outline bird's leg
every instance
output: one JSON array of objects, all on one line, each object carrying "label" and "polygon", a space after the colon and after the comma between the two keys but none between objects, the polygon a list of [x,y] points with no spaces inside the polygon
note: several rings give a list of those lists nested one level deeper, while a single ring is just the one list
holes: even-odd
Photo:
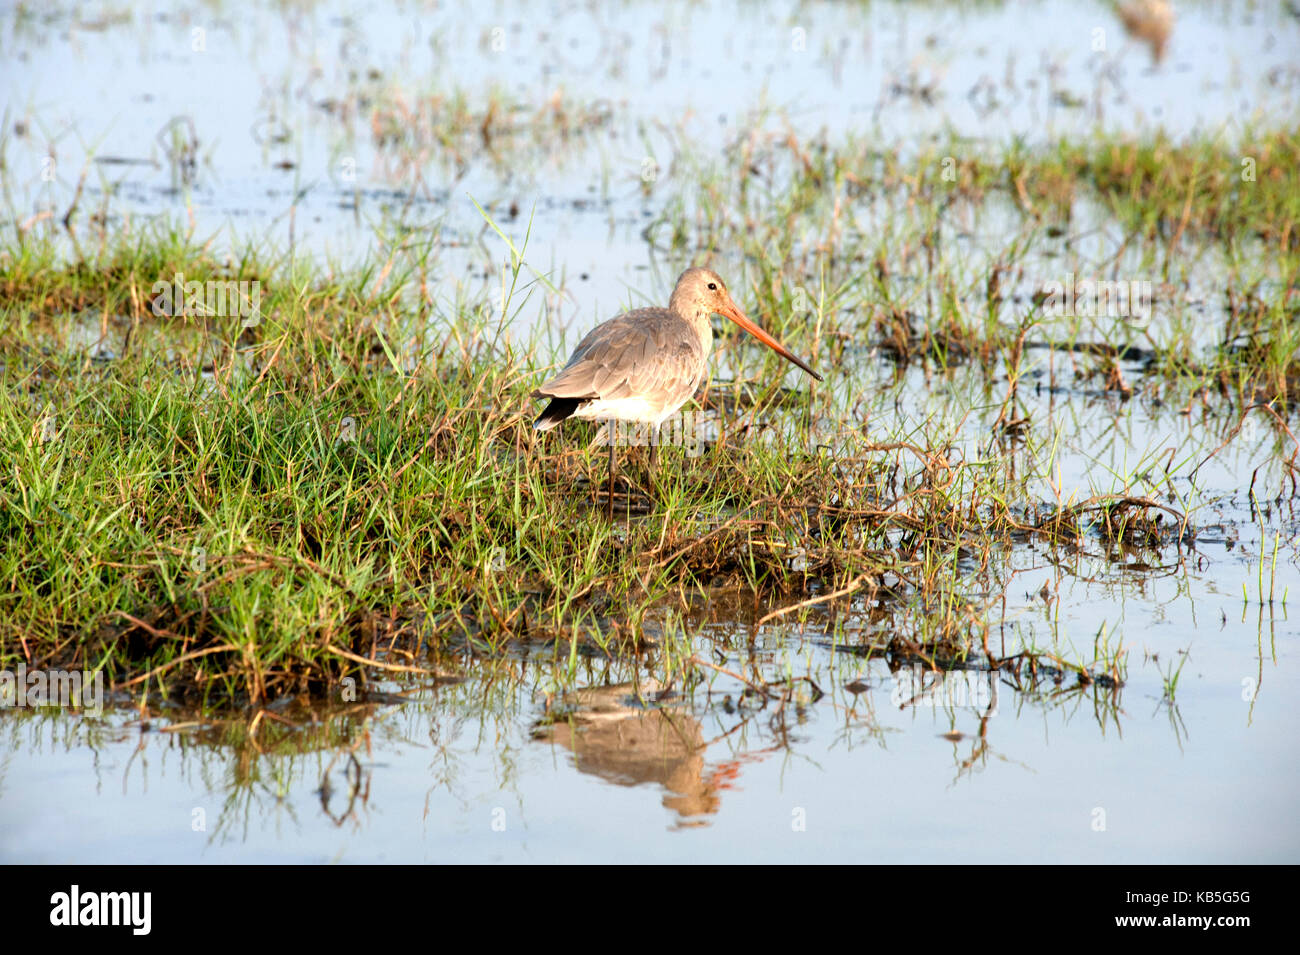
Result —
[{"label": "bird's leg", "polygon": [[613,509],[615,474],[616,469],[615,446],[613,438],[613,431],[611,426],[609,437],[609,470],[608,489],[607,516],[612,524],[613,519]]},{"label": "bird's leg", "polygon": [[650,441],[648,455],[647,484],[652,506],[657,498],[657,490],[656,483],[658,448],[660,437],[659,425],[653,423],[650,427]]}]

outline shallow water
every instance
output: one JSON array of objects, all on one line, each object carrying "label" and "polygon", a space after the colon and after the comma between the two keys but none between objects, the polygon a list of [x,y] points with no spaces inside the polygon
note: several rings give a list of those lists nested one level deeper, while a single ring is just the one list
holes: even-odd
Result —
[{"label": "shallow water", "polygon": [[[386,684],[406,701],[312,713],[289,706],[264,719],[253,742],[239,723],[186,728],[192,713],[108,710],[102,717],[19,709],[0,713],[0,859],[7,861],[1296,861],[1298,780],[1300,529],[1276,456],[1288,439],[1261,422],[1215,453],[1236,422],[1197,402],[1187,413],[1139,394],[1128,401],[1073,376],[1073,356],[1032,351],[1021,395],[1038,434],[1025,456],[1053,447],[1058,486],[1036,483],[1029,499],[1050,503],[1120,490],[1136,469],[1151,472],[1137,490],[1190,515],[1196,542],[1114,552],[1092,535],[1075,550],[1009,545],[984,570],[960,567],[956,588],[985,607],[996,640],[1051,648],[1087,662],[1097,644],[1127,648],[1123,686],[1044,680],[1028,691],[974,669],[941,675],[891,668],[879,644],[901,625],[898,608],[855,600],[765,623],[751,595],[718,588],[660,627],[686,631],[699,658],[752,678],[800,677],[788,702],[756,700],[733,676],[709,670],[698,688],[656,686],[653,665],[578,658],[580,692],[565,697],[567,648],[532,647],[507,660],[462,665],[465,680],[431,689]],[[786,113],[799,132],[866,130],[885,143],[919,143],[947,128],[992,142],[1112,129],[1224,130],[1296,115],[1300,23],[1273,5],[1182,4],[1168,54],[1157,69],[1100,3],[954,5],[709,3],[671,12],[657,4],[555,5],[545,25],[499,4],[449,11],[399,4],[350,15],[343,7],[55,8],[3,21],[7,121],[28,126],[3,147],[16,177],[14,220],[66,208],[86,167],[85,210],[107,203],[110,229],[167,216],[232,245],[240,237],[349,262],[405,228],[435,235],[443,286],[491,287],[504,252],[467,197],[490,203],[518,235],[536,203],[529,263],[554,272],[574,298],[559,319],[579,324],[667,287],[676,265],[649,252],[640,232],[671,184],[674,143],[729,139],[761,101]],[[320,104],[432,95],[454,82],[480,105],[494,84],[535,112],[562,87],[564,105],[609,104],[609,119],[574,132],[571,148],[554,152],[525,141],[473,147],[462,170],[443,149],[415,157],[425,181],[412,188],[408,155],[373,141],[366,122]],[[950,437],[969,461],[987,449],[1002,395],[975,372],[901,374],[871,353],[843,368],[843,380],[869,396],[862,414],[933,440]],[[201,157],[191,170],[167,159],[157,133],[179,115],[193,116]],[[1207,459],[1194,481],[1160,476],[1171,449],[1179,461]],[[650,156],[665,170],[647,192],[641,171]]]},{"label": "shallow water", "polygon": [[[956,578],[956,590],[986,608],[994,648],[1029,645],[1088,663],[1097,645],[1126,648],[1122,687],[1046,676],[1030,689],[977,669],[937,674],[890,661],[884,645],[906,622],[900,607],[854,599],[759,625],[770,608],[729,587],[709,590],[678,620],[666,611],[658,626],[685,629],[699,658],[747,678],[803,677],[787,701],[757,699],[730,675],[709,670],[696,689],[654,684],[652,661],[578,658],[577,692],[565,694],[568,647],[534,646],[497,662],[460,662],[466,680],[429,689],[391,684],[408,701],[335,712],[278,711],[297,728],[265,720],[255,746],[238,726],[166,731],[193,717],[154,709],[146,730],[135,713],[110,711],[101,719],[17,711],[0,722],[0,856],[13,860],[332,861],[699,861],[1294,861],[1300,838],[1291,810],[1300,781],[1293,725],[1300,714],[1300,664],[1292,602],[1300,594],[1299,519],[1288,501],[1255,514],[1237,478],[1270,452],[1264,431],[1225,448],[1202,469],[1195,489],[1176,480],[1164,498],[1189,512],[1199,532],[1193,545],[1113,549],[1090,533],[1074,549],[1012,544],[997,553],[985,571],[967,567]],[[1066,480],[1100,484],[1128,455],[1169,445],[1213,451],[1221,439],[1176,410],[1076,392],[1029,402],[1036,416],[1069,408],[1069,427],[1057,457]],[[1265,470],[1256,493],[1265,498],[1280,477]]]},{"label": "shallow water", "polygon": [[[1114,571],[1095,581],[1060,572],[1024,554],[1006,594],[1008,625],[1088,643],[1103,624],[1130,648],[1127,683],[1117,691],[1050,686],[1040,696],[989,685],[986,674],[922,674],[826,649],[827,633],[782,624],[751,628],[726,620],[696,623],[701,649],[726,638],[726,666],[813,672],[825,696],[763,708],[741,702],[738,684],[720,676],[710,695],[639,703],[625,674],[590,673],[593,694],[566,707],[571,719],[544,726],[545,665],[519,665],[510,692],[473,680],[373,714],[354,776],[336,755],[363,733],[355,717],[330,740],[328,732],[302,732],[306,752],[260,756],[250,747],[187,743],[185,733],[143,732],[119,714],[100,723],[67,716],[9,716],[5,721],[0,854],[9,860],[60,861],[483,861],[540,860],[1127,861],[1295,860],[1297,835],[1291,812],[1297,785],[1295,624],[1282,609],[1243,604],[1238,581],[1252,576],[1249,557],[1206,557],[1205,571],[1133,576]],[[1162,699],[1163,671],[1187,653],[1174,706]],[[848,612],[839,619],[842,641],[863,621]],[[1059,579],[1049,604],[1032,592]],[[1298,579],[1293,565],[1279,575],[1293,587]],[[326,775],[334,792],[323,802],[320,791]]]}]

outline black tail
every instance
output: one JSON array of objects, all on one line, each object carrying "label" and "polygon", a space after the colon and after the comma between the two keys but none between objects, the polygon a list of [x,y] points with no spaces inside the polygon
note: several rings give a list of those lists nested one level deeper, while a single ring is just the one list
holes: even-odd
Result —
[{"label": "black tail", "polygon": [[548,405],[534,421],[534,427],[539,430],[550,430],[566,419],[572,416],[578,408],[587,399],[553,397]]}]

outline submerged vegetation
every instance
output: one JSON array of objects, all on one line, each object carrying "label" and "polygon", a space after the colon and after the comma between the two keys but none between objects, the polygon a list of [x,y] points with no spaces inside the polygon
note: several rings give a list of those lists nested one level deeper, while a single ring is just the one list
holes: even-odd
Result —
[{"label": "submerged vegetation", "polygon": [[[986,147],[952,140],[911,155],[873,150],[860,143],[801,142],[789,129],[765,131],[759,127],[733,143],[723,164],[698,168],[700,193],[683,190],[672,198],[650,234],[677,253],[741,249],[760,274],[752,284],[766,314],[811,318],[816,354],[843,355],[841,348],[877,347],[899,361],[978,362],[990,370],[1028,348],[1051,347],[1094,357],[1102,378],[1117,391],[1130,390],[1113,359],[1140,355],[1151,389],[1172,381],[1284,410],[1294,403],[1299,376],[1300,282],[1300,129],[1247,133],[1230,144],[1209,139],[1175,145],[1162,136],[1144,140],[1115,137],[1032,150],[1017,144],[991,155]],[[1124,297],[1105,293],[1122,282],[1145,290],[1140,309]],[[1052,283],[1079,296],[1080,308],[1064,308],[1047,290]],[[859,331],[869,320],[872,334],[865,343]]]}]

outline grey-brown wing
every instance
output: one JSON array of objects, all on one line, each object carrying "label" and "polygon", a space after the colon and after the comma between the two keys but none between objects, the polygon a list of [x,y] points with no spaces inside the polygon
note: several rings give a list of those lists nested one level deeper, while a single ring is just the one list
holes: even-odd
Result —
[{"label": "grey-brown wing", "polygon": [[703,365],[702,348],[689,324],[663,309],[645,309],[630,312],[597,326],[578,344],[564,369],[537,389],[536,396],[610,400],[638,395],[646,397],[659,396],[670,399],[680,394],[693,392]]}]

